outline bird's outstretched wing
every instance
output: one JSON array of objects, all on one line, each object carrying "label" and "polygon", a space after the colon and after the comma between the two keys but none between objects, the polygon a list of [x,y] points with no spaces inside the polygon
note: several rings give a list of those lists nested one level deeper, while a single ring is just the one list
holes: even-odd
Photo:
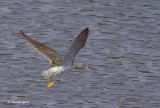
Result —
[{"label": "bird's outstretched wing", "polygon": [[85,44],[88,37],[89,31],[88,27],[87,29],[86,27],[75,39],[70,47],[68,52],[65,56],[61,64],[62,65],[72,65],[77,54],[82,47],[84,47]]},{"label": "bird's outstretched wing", "polygon": [[45,45],[31,38],[27,35],[21,30],[20,31],[20,32],[23,36],[33,47],[34,48],[35,48],[38,53],[46,57],[52,64],[52,66],[59,66],[62,60],[61,56],[56,53],[56,51]]}]

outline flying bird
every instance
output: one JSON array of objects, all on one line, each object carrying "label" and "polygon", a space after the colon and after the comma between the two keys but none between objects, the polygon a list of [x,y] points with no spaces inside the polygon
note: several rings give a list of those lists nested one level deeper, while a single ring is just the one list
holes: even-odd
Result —
[{"label": "flying bird", "polygon": [[[48,83],[47,88],[51,87],[53,85],[57,74],[70,71],[73,69],[71,68],[86,68],[89,66],[85,63],[80,63],[74,62],[75,60],[75,58],[80,49],[84,47],[88,37],[89,33],[89,28],[85,28],[75,39],[72,43],[67,53],[64,57],[62,60],[62,58],[56,51],[46,45],[43,44],[31,38],[27,35],[21,30],[20,31],[20,32],[27,41],[31,44],[33,48],[35,48],[37,52],[45,57],[51,62],[52,66],[51,68],[47,70],[42,72],[41,75],[45,77],[51,77],[49,84]],[[54,75],[54,79],[53,77]]]}]

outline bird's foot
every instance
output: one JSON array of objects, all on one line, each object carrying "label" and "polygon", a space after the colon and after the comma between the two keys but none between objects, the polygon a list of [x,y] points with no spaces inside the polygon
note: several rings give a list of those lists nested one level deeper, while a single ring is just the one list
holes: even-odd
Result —
[{"label": "bird's foot", "polygon": [[52,76],[49,83],[47,86],[47,88],[50,88],[54,83],[56,76],[55,74],[53,81],[52,80]]}]

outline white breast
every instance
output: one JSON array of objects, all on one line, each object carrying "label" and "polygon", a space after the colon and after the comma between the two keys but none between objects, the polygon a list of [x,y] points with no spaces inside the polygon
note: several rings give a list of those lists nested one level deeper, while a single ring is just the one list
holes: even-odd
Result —
[{"label": "white breast", "polygon": [[54,67],[53,67],[47,70],[42,72],[41,75],[45,77],[50,77],[56,74],[57,74],[69,71],[73,68],[72,67],[64,66],[56,66]]}]

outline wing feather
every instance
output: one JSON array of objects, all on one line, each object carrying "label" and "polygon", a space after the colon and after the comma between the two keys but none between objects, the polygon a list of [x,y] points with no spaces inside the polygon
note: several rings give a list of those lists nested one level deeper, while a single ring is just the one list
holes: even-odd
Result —
[{"label": "wing feather", "polygon": [[34,48],[35,48],[37,52],[47,58],[52,64],[52,66],[59,66],[62,60],[61,56],[56,53],[56,51],[49,47],[31,38],[27,35],[21,30],[20,31],[20,32],[23,36],[33,47]]},{"label": "wing feather", "polygon": [[67,54],[65,56],[62,62],[62,65],[72,65],[77,54],[82,47],[84,47],[85,44],[89,34],[89,28],[85,28],[75,39],[69,49]]}]

